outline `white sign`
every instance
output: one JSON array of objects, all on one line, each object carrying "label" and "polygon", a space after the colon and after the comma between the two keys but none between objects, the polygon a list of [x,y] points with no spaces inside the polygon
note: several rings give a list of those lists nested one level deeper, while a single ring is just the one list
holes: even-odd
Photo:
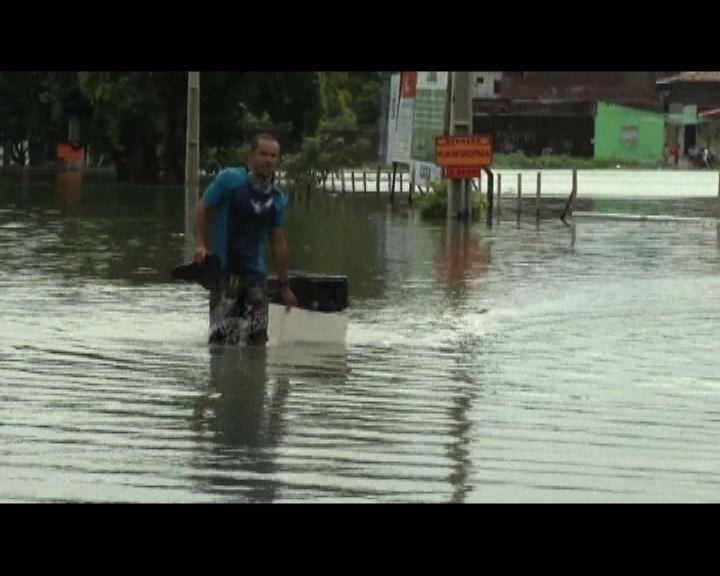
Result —
[{"label": "white sign", "polygon": [[415,184],[420,186],[429,187],[431,182],[438,182],[441,180],[442,174],[441,168],[433,163],[428,162],[414,161],[413,166],[414,178]]},{"label": "white sign", "polygon": [[389,164],[392,160],[393,152],[393,145],[395,138],[395,134],[399,109],[400,87],[400,73],[391,75],[390,84],[388,119],[386,154],[386,159]]},{"label": "white sign", "polygon": [[393,76],[391,86],[391,108],[390,115],[389,144],[388,148],[390,161],[405,164],[411,164],[411,151],[413,128],[413,116],[417,75],[413,72],[403,72]]}]

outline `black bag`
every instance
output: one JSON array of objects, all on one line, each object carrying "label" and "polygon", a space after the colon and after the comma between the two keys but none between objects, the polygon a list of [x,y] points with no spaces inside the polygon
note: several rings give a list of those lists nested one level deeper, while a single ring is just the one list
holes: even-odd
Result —
[{"label": "black bag", "polygon": [[174,279],[200,283],[205,289],[212,290],[218,286],[220,278],[220,261],[217,255],[208,254],[201,265],[194,261],[190,263],[177,266],[172,269],[171,274]]}]

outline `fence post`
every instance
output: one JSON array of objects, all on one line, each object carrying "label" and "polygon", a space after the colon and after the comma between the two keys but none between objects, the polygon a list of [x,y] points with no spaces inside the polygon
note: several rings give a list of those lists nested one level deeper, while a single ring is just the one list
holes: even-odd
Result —
[{"label": "fence post", "polygon": [[394,197],[395,185],[397,170],[397,164],[398,163],[394,162],[392,164],[393,168],[392,173],[392,183],[390,189],[390,203],[393,204],[394,202]]},{"label": "fence post", "polygon": [[521,212],[521,207],[522,185],[522,174],[518,172],[517,179],[517,215],[519,221]]},{"label": "fence post", "polygon": [[498,221],[500,217],[501,207],[501,199],[502,183],[501,174],[498,174],[498,178],[497,201],[496,214]]}]

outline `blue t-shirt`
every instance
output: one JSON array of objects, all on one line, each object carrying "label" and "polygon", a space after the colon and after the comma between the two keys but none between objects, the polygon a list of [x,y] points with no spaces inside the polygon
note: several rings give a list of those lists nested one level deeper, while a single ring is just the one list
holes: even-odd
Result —
[{"label": "blue t-shirt", "polygon": [[258,191],[249,184],[247,168],[228,168],[221,171],[204,192],[203,201],[214,209],[209,250],[219,256],[222,268],[234,273],[267,275],[264,253],[265,241],[270,230],[283,225],[285,207],[288,199],[280,190],[273,186],[269,194]]}]

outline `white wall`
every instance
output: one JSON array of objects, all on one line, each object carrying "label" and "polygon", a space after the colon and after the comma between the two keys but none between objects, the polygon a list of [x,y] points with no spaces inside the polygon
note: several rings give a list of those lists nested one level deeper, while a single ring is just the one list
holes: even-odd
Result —
[{"label": "white wall", "polygon": [[475,72],[473,78],[473,85],[472,94],[473,98],[495,98],[499,97],[499,94],[495,92],[495,82],[501,80],[502,76],[502,72]]}]

